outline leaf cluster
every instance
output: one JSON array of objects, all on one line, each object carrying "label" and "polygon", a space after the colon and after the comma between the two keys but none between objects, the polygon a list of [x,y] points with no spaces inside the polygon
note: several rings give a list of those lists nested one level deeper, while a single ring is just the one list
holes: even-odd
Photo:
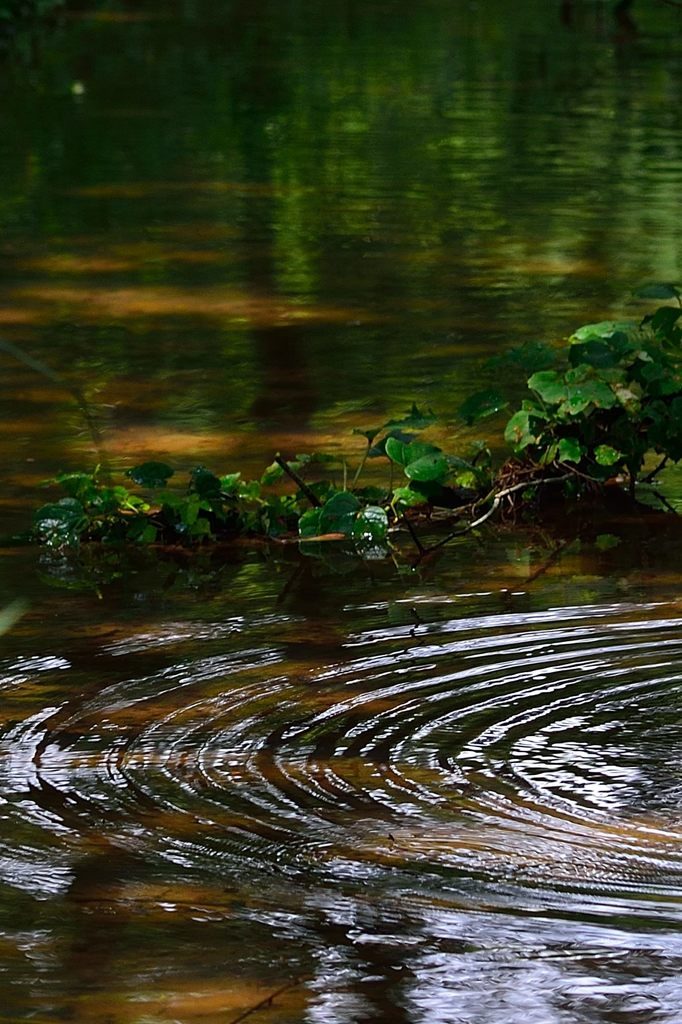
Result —
[{"label": "leaf cluster", "polygon": [[638,323],[627,321],[606,321],[582,327],[569,338],[567,367],[535,372],[527,381],[531,394],[506,424],[505,439],[515,452],[544,467],[571,467],[594,480],[603,480],[625,472],[634,486],[648,452],[654,451],[675,462],[682,457],[682,331],[679,325],[682,310],[664,306]]},{"label": "leaf cluster", "polygon": [[239,472],[218,476],[201,465],[192,470],[184,490],[172,490],[166,485],[175,474],[173,467],[151,460],[126,471],[126,477],[144,493],[136,493],[125,485],[111,485],[101,481],[99,472],[61,474],[52,481],[66,491],[66,496],[39,508],[34,517],[33,532],[38,539],[52,547],[74,546],[82,541],[191,544],[238,534],[256,533],[273,537],[295,526],[299,511],[293,496],[262,496],[259,481],[244,481]]},{"label": "leaf cluster", "polygon": [[[437,422],[433,412],[414,406],[400,419],[392,419],[380,427],[353,431],[365,438],[366,447],[356,467],[350,469],[343,457],[327,453],[299,454],[288,462],[278,456],[258,480],[244,480],[238,471],[219,476],[201,465],[192,470],[184,490],[168,485],[175,473],[171,465],[151,460],[126,471],[126,485],[104,482],[99,473],[65,473],[52,480],[67,494],[41,507],[34,516],[33,535],[51,547],[74,546],[82,541],[181,544],[190,545],[238,535],[277,537],[294,531],[302,540],[333,536],[347,539],[357,546],[384,544],[390,527],[409,507],[439,505],[450,508],[477,496],[482,487],[490,484],[490,453],[483,444],[474,449],[472,460],[465,460],[417,437],[418,433]],[[369,460],[383,460],[389,468],[387,484],[360,486],[360,477]],[[394,486],[394,469],[400,469],[404,477]],[[283,493],[283,485],[294,482],[296,490]]]},{"label": "leaf cluster", "polygon": [[[376,427],[352,431],[366,442],[357,464],[350,467],[344,455],[314,452],[285,460],[279,454],[258,480],[245,480],[238,471],[219,476],[201,465],[193,469],[183,489],[170,484],[175,470],[164,462],[148,461],[126,471],[126,483],[113,484],[98,473],[66,473],[55,478],[65,495],[41,507],[34,517],[33,536],[53,547],[74,546],[83,541],[194,545],[240,535],[271,537],[295,535],[311,550],[311,541],[339,537],[360,550],[384,550],[390,528],[400,520],[408,522],[413,509],[429,512],[435,507],[461,511],[468,506],[471,522],[454,537],[489,519],[504,498],[530,486],[569,481],[574,493],[622,474],[633,488],[650,451],[663,458],[648,480],[668,461],[682,460],[682,298],[680,308],[664,306],[640,321],[605,321],[580,327],[568,340],[564,364],[550,368],[557,355],[538,343],[526,347],[526,362],[535,370],[527,380],[529,394],[507,422],[504,435],[513,452],[516,480],[507,463],[494,476],[490,448],[481,440],[469,445],[465,458],[419,436],[436,422],[434,414],[413,404],[405,415]],[[503,410],[510,402],[490,388],[470,397],[460,409],[460,418],[470,426]],[[360,485],[363,470],[373,461],[384,462],[387,480]]]}]

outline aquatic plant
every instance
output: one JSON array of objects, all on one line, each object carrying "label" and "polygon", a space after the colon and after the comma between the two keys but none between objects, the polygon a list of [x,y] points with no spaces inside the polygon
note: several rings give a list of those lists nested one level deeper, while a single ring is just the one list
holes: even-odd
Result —
[{"label": "aquatic plant", "polygon": [[[420,436],[437,422],[433,412],[414,405],[403,417],[353,433],[364,438],[365,447],[354,467],[343,457],[318,451],[287,458],[279,454],[258,480],[245,480],[239,471],[220,475],[202,466],[194,467],[183,489],[168,486],[175,469],[164,463],[151,460],[126,471],[125,482],[113,483],[108,469],[58,475],[53,482],[66,494],[36,511],[32,533],[35,538],[53,547],[73,546],[82,542],[191,545],[246,535],[270,538],[296,537],[305,542],[342,538],[360,548],[385,544],[391,529],[408,529],[421,554],[481,525],[505,504],[517,513],[534,505],[547,488],[571,500],[616,481],[632,495],[638,482],[651,483],[667,463],[682,459],[682,301],[675,285],[655,285],[643,290],[644,297],[677,297],[680,308],[663,306],[640,321],[607,321],[580,327],[561,351],[539,345],[502,357],[523,367],[542,365],[527,380],[528,394],[508,420],[503,435],[512,453],[494,470],[490,446],[484,441],[471,442],[463,453],[450,452]],[[471,396],[458,411],[461,422],[470,426],[499,413],[511,403],[506,395],[490,389]],[[456,527],[429,547],[416,534],[421,523],[434,524],[434,519]],[[371,484],[360,484],[364,471],[377,459],[387,468],[382,480],[373,472]],[[645,461],[654,452],[658,463],[645,473]]]}]

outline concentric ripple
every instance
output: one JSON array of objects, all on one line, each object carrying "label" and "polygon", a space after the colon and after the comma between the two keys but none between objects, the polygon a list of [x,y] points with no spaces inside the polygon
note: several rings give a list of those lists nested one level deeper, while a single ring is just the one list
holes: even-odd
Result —
[{"label": "concentric ripple", "polygon": [[[682,770],[677,755],[682,737],[682,621],[660,615],[664,608],[622,605],[457,619],[352,633],[321,666],[291,662],[285,641],[249,647],[238,623],[213,631],[202,623],[201,656],[175,658],[167,636],[162,643],[164,663],[147,675],[111,679],[121,652],[114,644],[99,651],[107,685],[94,685],[87,695],[46,705],[6,729],[2,738],[3,816],[22,818],[27,848],[59,845],[59,835],[105,828],[135,849],[189,867],[215,867],[223,873],[259,872],[368,880],[399,869],[407,886],[415,874],[453,886],[488,883],[487,898],[512,886],[565,907],[572,897],[581,908],[615,898],[632,913],[651,913],[653,905],[677,919],[682,883]],[[30,665],[15,666],[16,688],[25,684]],[[45,659],[36,666],[49,674],[64,670]],[[5,665],[4,678],[12,683],[12,667]]]}]

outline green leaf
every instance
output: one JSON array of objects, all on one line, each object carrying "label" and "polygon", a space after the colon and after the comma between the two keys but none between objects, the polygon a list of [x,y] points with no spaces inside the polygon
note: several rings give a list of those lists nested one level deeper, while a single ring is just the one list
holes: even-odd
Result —
[{"label": "green leaf", "polygon": [[393,492],[392,503],[398,507],[412,507],[427,504],[427,499],[425,495],[407,486],[395,488]]},{"label": "green leaf", "polygon": [[150,461],[145,463],[138,465],[126,471],[125,475],[141,486],[152,488],[164,486],[173,475],[175,471],[168,465],[160,462]]},{"label": "green leaf", "polygon": [[281,465],[273,461],[264,471],[260,479],[261,484],[266,485],[270,485],[280,480],[284,475],[284,471]]},{"label": "green leaf", "polygon": [[236,496],[240,486],[241,478],[241,473],[239,472],[229,474],[225,475],[220,478],[220,487],[222,494],[230,496]]},{"label": "green leaf", "polygon": [[682,334],[676,326],[677,322],[682,315],[682,308],[666,307],[661,307],[654,313],[648,316],[643,319],[643,324],[648,324],[655,332],[658,338],[664,343],[675,344],[679,344],[680,338]]},{"label": "green leaf", "polygon": [[448,475],[449,469],[447,458],[440,452],[434,452],[424,455],[405,466],[405,474],[411,480],[422,482],[443,482]]},{"label": "green leaf", "polygon": [[624,458],[624,453],[606,444],[598,445],[594,450],[594,456],[597,463],[603,466],[612,466],[616,464]]},{"label": "green leaf", "polygon": [[516,451],[520,451],[532,444],[537,443],[537,438],[531,429],[529,412],[525,410],[520,410],[511,417],[507,424],[504,435],[505,439]]},{"label": "green leaf", "polygon": [[486,389],[470,396],[459,408],[459,416],[470,426],[485,418],[495,414],[508,406],[509,402],[495,389]]},{"label": "green leaf", "polygon": [[189,529],[189,534],[191,538],[195,540],[213,537],[213,532],[209,520],[202,516],[199,516]]},{"label": "green leaf", "polygon": [[559,440],[556,458],[558,462],[570,462],[579,463],[584,453],[584,448],[576,438],[570,437],[566,437]]},{"label": "green leaf", "polygon": [[385,446],[385,454],[394,462],[402,466],[406,465],[409,458],[406,453],[408,446],[402,441],[397,438],[391,436],[386,439]]},{"label": "green leaf", "polygon": [[598,550],[605,551],[616,547],[621,544],[621,539],[615,535],[606,533],[598,535],[595,540],[595,545]]},{"label": "green leaf", "polygon": [[582,412],[591,405],[601,409],[610,409],[617,404],[617,398],[612,389],[602,381],[596,379],[579,384],[568,384],[568,392],[566,400],[562,407],[572,415],[576,415]]},{"label": "green leaf", "polygon": [[565,400],[567,396],[567,389],[565,381],[556,371],[549,370],[547,371],[540,371],[529,378],[527,387],[536,392],[543,401],[549,404],[558,404]]},{"label": "green leaf", "polygon": [[357,541],[366,541],[376,542],[384,540],[388,531],[388,518],[384,509],[378,506],[367,506],[357,514],[352,531],[353,538]]},{"label": "green leaf", "polygon": [[210,471],[205,468],[200,466],[191,471],[191,481],[193,489],[203,498],[219,498],[222,487],[221,480]]},{"label": "green leaf", "polygon": [[51,546],[60,546],[77,543],[81,535],[87,527],[88,522],[83,505],[78,500],[71,497],[65,497],[54,503],[47,504],[38,509],[34,517],[33,529],[43,542]]},{"label": "green leaf", "polygon": [[134,518],[130,523],[127,530],[126,535],[128,539],[136,543],[147,544],[151,544],[156,541],[158,532],[157,527],[144,516],[140,516]]},{"label": "green leaf", "polygon": [[314,508],[303,513],[298,522],[298,528],[299,536],[304,537],[312,537],[320,535],[323,532],[321,526],[321,520],[322,508]]},{"label": "green leaf", "polygon": [[390,438],[394,438],[407,444],[411,442],[416,435],[412,433],[405,432],[398,429],[391,431],[383,438],[371,447],[368,454],[369,458],[375,458],[383,456],[387,456],[386,445]]},{"label": "green leaf", "polygon": [[573,367],[583,363],[598,368],[611,368],[617,366],[621,358],[621,351],[603,341],[594,339],[587,342],[574,344],[569,351],[569,359]]},{"label": "green leaf", "polygon": [[334,494],[322,508],[320,520],[321,533],[342,533],[347,536],[351,536],[356,515],[361,507],[357,498],[350,491],[339,491]]},{"label": "green leaf", "polygon": [[256,480],[249,481],[240,481],[237,491],[237,495],[241,500],[252,501],[259,499],[260,495],[260,483]]},{"label": "green leaf", "polygon": [[588,342],[594,340],[606,340],[611,339],[616,333],[623,333],[627,336],[639,333],[638,326],[634,321],[618,321],[608,320],[592,324],[585,325],[578,329],[569,339],[569,343],[582,342]]}]

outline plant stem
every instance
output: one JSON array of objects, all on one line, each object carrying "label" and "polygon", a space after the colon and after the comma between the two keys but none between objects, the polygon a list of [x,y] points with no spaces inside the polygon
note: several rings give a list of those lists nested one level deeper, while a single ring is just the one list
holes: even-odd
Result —
[{"label": "plant stem", "polygon": [[322,506],[322,503],[306,483],[302,479],[288,464],[279,454],[275,455],[274,460],[295,483],[306,497],[312,506],[318,508]]},{"label": "plant stem", "polygon": [[366,449],[354,475],[351,486],[351,490],[354,490],[360,476],[367,460],[371,446],[371,442],[368,441]]},{"label": "plant stem", "polygon": [[27,353],[13,343],[0,339],[0,350],[6,352],[25,365],[39,373],[55,384],[69,392],[75,400],[87,427],[89,435],[97,456],[98,462],[103,471],[103,475],[107,482],[111,482],[111,471],[108,457],[102,446],[102,439],[100,431],[90,406],[81,389],[77,386],[70,383],[59,374],[41,361]]},{"label": "plant stem", "polygon": [[427,550],[422,543],[417,534],[412,524],[407,516],[403,513],[402,519],[406,526],[419,552],[420,557],[425,554]]}]

